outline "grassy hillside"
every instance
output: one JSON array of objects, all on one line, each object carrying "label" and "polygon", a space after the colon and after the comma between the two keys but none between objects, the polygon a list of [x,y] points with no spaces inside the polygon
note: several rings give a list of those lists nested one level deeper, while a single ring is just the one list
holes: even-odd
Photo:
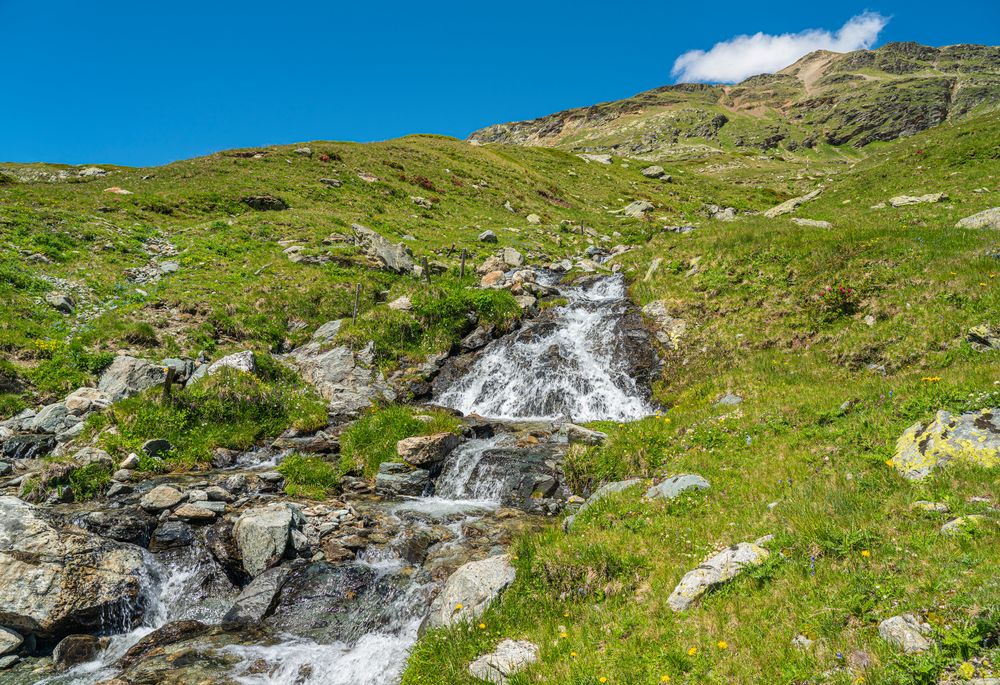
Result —
[{"label": "grassy hillside", "polygon": [[[951,467],[916,485],[885,464],[904,428],[943,409],[959,412],[1000,404],[1000,357],[973,350],[965,339],[969,326],[996,321],[1000,307],[1000,240],[996,231],[953,228],[957,219],[1000,203],[1000,118],[993,116],[930,131],[886,148],[858,165],[794,215],[831,221],[832,229],[799,226],[784,218],[747,217],[733,223],[707,222],[687,235],[662,234],[622,259],[634,269],[633,297],[641,304],[660,299],[689,326],[679,349],[670,353],[656,395],[664,408],[662,416],[624,425],[600,424],[611,436],[606,446],[573,451],[567,470],[581,492],[609,480],[697,473],[711,481],[711,489],[670,503],[643,501],[641,488],[610,498],[588,511],[568,535],[557,528],[523,541],[517,551],[518,580],[476,627],[436,633],[419,645],[404,683],[473,683],[464,666],[503,637],[526,638],[541,646],[541,661],[510,683],[935,683],[1000,672],[1000,568],[996,507],[1000,494],[996,469]],[[680,615],[664,602],[684,573],[722,547],[772,534],[770,561]],[[940,648],[923,656],[903,656],[877,636],[880,620],[909,611],[928,617]],[[983,529],[952,539],[939,534],[942,523],[973,512],[989,517]],[[869,208],[895,195],[948,192],[948,202],[874,210]],[[818,293],[842,285],[855,293],[831,304]],[[913,506],[919,500],[944,502],[951,513],[927,512]],[[715,405],[727,391],[745,399],[737,406]],[[664,261],[653,277],[642,279],[654,257]],[[808,650],[791,645],[798,634],[815,642]]]}]

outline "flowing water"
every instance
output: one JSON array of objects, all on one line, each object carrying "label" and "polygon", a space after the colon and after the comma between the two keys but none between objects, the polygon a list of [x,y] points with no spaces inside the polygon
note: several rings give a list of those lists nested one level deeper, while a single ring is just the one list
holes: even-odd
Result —
[{"label": "flowing water", "polygon": [[[630,420],[652,413],[622,357],[626,332],[617,325],[628,307],[622,278],[608,277],[560,292],[569,301],[544,320],[527,324],[518,332],[488,344],[466,374],[437,398],[438,404],[500,420],[572,419],[578,421],[601,419]],[[233,664],[227,677],[243,685],[396,685],[437,585],[425,574],[404,575],[405,563],[392,543],[364,549],[353,563],[339,566],[369,579],[361,597],[351,603],[346,621],[352,628],[344,638],[322,640],[281,632],[273,644],[238,644],[217,648]],[[490,450],[515,448],[514,437],[502,432],[491,438],[470,440],[451,451],[436,482],[433,497],[408,498],[389,505],[388,512],[398,520],[398,540],[428,525],[443,525],[453,533],[446,545],[462,545],[464,525],[500,508],[504,463],[485,459]],[[145,616],[140,626],[112,637],[109,648],[96,660],[43,682],[47,685],[89,685],[114,676],[112,664],[143,636],[172,621],[190,617],[217,624],[233,597],[211,597],[204,592],[206,565],[215,562],[196,553],[193,558],[159,559],[150,553],[147,557]],[[265,458],[253,467],[272,466]]]},{"label": "flowing water", "polygon": [[503,420],[569,419],[578,422],[596,420],[633,420],[654,413],[629,372],[629,366],[621,351],[626,348],[626,332],[618,324],[629,306],[624,281],[619,275],[593,281],[583,286],[560,289],[560,293],[569,302],[553,311],[550,318],[528,324],[516,333],[491,342],[478,357],[469,372],[435,398],[437,404],[488,418]]}]

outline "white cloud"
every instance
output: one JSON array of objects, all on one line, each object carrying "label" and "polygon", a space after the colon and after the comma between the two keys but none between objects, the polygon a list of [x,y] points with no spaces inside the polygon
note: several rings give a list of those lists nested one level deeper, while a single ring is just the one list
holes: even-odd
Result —
[{"label": "white cloud", "polygon": [[875,12],[866,12],[850,19],[835,33],[820,29],[808,29],[798,33],[777,35],[759,33],[752,35],[741,35],[716,44],[709,51],[693,50],[682,54],[674,63],[672,74],[680,81],[734,83],[756,74],[775,72],[813,51],[821,49],[842,52],[870,48],[889,19]]}]

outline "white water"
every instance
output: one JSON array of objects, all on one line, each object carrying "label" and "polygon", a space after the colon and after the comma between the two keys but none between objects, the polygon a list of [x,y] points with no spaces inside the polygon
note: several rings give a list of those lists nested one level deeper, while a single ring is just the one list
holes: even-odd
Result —
[{"label": "white water", "polygon": [[438,404],[483,417],[504,420],[535,420],[568,418],[574,421],[607,420],[633,420],[653,413],[618,354],[623,333],[615,324],[625,311],[627,304],[624,281],[619,275],[596,281],[587,286],[568,288],[561,292],[569,302],[553,311],[554,321],[532,323],[514,335],[496,340],[488,345],[467,373],[443,392],[436,400]]}]

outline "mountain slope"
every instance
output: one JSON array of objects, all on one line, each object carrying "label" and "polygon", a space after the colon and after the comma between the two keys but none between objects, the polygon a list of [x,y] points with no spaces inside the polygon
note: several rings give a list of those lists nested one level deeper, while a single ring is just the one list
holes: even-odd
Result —
[{"label": "mountain slope", "polygon": [[650,160],[707,157],[722,152],[743,149],[767,150],[779,147],[790,152],[823,144],[861,147],[876,141],[888,141],[1000,104],[1000,47],[967,45],[933,48],[911,43],[891,43],[881,48],[848,53],[814,52],[778,73],[755,76],[733,86],[681,84],[654,89],[624,100],[564,111],[533,120],[489,126],[469,135],[470,142],[560,147],[572,151],[604,152]]}]

